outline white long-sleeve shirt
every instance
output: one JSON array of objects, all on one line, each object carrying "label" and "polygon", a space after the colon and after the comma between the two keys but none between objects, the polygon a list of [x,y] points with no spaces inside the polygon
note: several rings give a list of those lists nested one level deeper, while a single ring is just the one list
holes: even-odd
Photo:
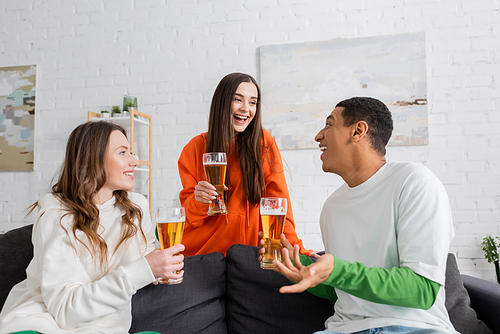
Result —
[{"label": "white long-sleeve shirt", "polygon": [[[73,221],[71,215],[63,216],[67,212],[57,198],[51,194],[45,195],[39,202],[39,210],[33,229],[32,240],[34,247],[34,256],[26,271],[28,277],[12,289],[0,314],[0,334],[26,330],[33,330],[44,333],[115,333],[120,334],[127,333],[131,324],[131,297],[137,290],[154,281],[154,276],[144,255],[153,250],[155,241],[154,228],[150,218],[148,201],[141,195],[129,192],[129,198],[142,209],[143,215],[142,227],[147,239],[146,243],[140,232],[125,242],[115,251],[122,234],[122,225],[121,218],[125,211],[115,204],[115,196],[104,204],[98,205],[100,221],[99,233],[108,245],[108,273],[103,272],[98,261],[94,260],[86,247],[76,239],[72,231]],[[88,241],[84,233],[78,229],[76,236],[88,246]]]}]

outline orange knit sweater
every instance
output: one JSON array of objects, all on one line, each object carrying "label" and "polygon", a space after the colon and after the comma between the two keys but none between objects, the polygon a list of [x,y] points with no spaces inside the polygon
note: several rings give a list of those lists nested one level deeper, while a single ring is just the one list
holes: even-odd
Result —
[{"label": "orange knit sweater", "polygon": [[[182,150],[178,163],[178,167],[183,189],[179,194],[181,205],[186,209],[186,223],[182,242],[186,248],[183,254],[188,256],[213,252],[220,252],[225,255],[229,247],[235,244],[258,246],[259,239],[258,232],[262,230],[259,206],[248,202],[244,194],[241,171],[236,154],[232,153],[228,158],[227,169],[231,184],[229,189],[230,197],[226,204],[228,215],[212,216],[207,215],[208,205],[197,201],[194,195],[194,189],[198,182],[205,179],[202,157],[206,147],[206,132],[194,137]],[[297,237],[289,194],[285,178],[280,152],[274,139],[268,131],[264,130],[264,137],[267,153],[263,152],[262,156],[264,177],[266,187],[261,196],[287,198],[288,206],[284,231],[285,235],[292,245],[298,244],[301,253],[309,255],[312,250],[305,250],[302,241]]]}]

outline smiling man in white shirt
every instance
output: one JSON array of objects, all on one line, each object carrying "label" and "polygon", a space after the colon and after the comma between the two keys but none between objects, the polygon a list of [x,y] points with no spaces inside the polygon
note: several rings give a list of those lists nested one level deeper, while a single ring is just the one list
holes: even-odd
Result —
[{"label": "smiling man in white shirt", "polygon": [[[341,176],[345,182],[325,201],[320,218],[321,230],[326,253],[315,263],[292,248],[282,235],[282,241],[286,247],[284,264],[276,262],[280,271],[296,285],[281,287],[281,293],[293,293],[308,290],[312,293],[335,301],[335,314],[325,321],[326,333],[456,333],[449,319],[445,304],[444,288],[446,261],[450,243],[454,233],[448,197],[442,184],[432,172],[425,167],[416,163],[385,161],[386,147],[392,133],[393,125],[391,114],[386,105],[377,99],[366,97],[355,97],[340,102],[327,117],[325,126],[315,137],[322,152],[321,157],[323,171]],[[295,261],[296,268],[291,261],[300,257],[300,261]]]}]

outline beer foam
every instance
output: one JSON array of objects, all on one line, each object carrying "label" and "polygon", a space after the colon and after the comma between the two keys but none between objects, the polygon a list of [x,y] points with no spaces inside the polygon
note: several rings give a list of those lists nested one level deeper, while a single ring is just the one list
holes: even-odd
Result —
[{"label": "beer foam", "polygon": [[267,215],[271,216],[272,215],[285,215],[286,213],[286,211],[281,209],[262,209],[261,207],[260,212],[260,214],[263,215]]},{"label": "beer foam", "polygon": [[158,224],[165,223],[174,223],[185,222],[185,217],[181,217],[177,218],[173,218],[168,220],[162,220],[157,222]]},{"label": "beer foam", "polygon": [[227,163],[225,162],[204,162],[203,165],[227,165]]}]

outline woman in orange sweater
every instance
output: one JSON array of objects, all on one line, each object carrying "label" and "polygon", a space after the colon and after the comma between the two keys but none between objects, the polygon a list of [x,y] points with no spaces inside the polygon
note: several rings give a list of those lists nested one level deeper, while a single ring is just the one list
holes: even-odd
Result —
[{"label": "woman in orange sweater", "polygon": [[[302,241],[297,236],[280,152],[274,139],[269,132],[263,129],[261,123],[260,90],[254,78],[249,75],[241,73],[232,73],[223,78],[216,89],[211,103],[208,132],[196,136],[183,148],[178,163],[179,172],[183,187],[180,193],[180,201],[186,212],[186,224],[183,239],[185,250],[183,254],[187,256],[217,252],[225,254],[232,244],[259,245],[258,232],[262,230],[259,206],[261,197],[281,197],[287,199],[288,205],[284,233],[291,243],[299,245],[301,253],[310,255],[311,250],[305,250]],[[227,152],[226,199],[227,215],[207,216],[209,204],[216,197],[215,187],[206,181],[202,156],[208,152]]]}]

